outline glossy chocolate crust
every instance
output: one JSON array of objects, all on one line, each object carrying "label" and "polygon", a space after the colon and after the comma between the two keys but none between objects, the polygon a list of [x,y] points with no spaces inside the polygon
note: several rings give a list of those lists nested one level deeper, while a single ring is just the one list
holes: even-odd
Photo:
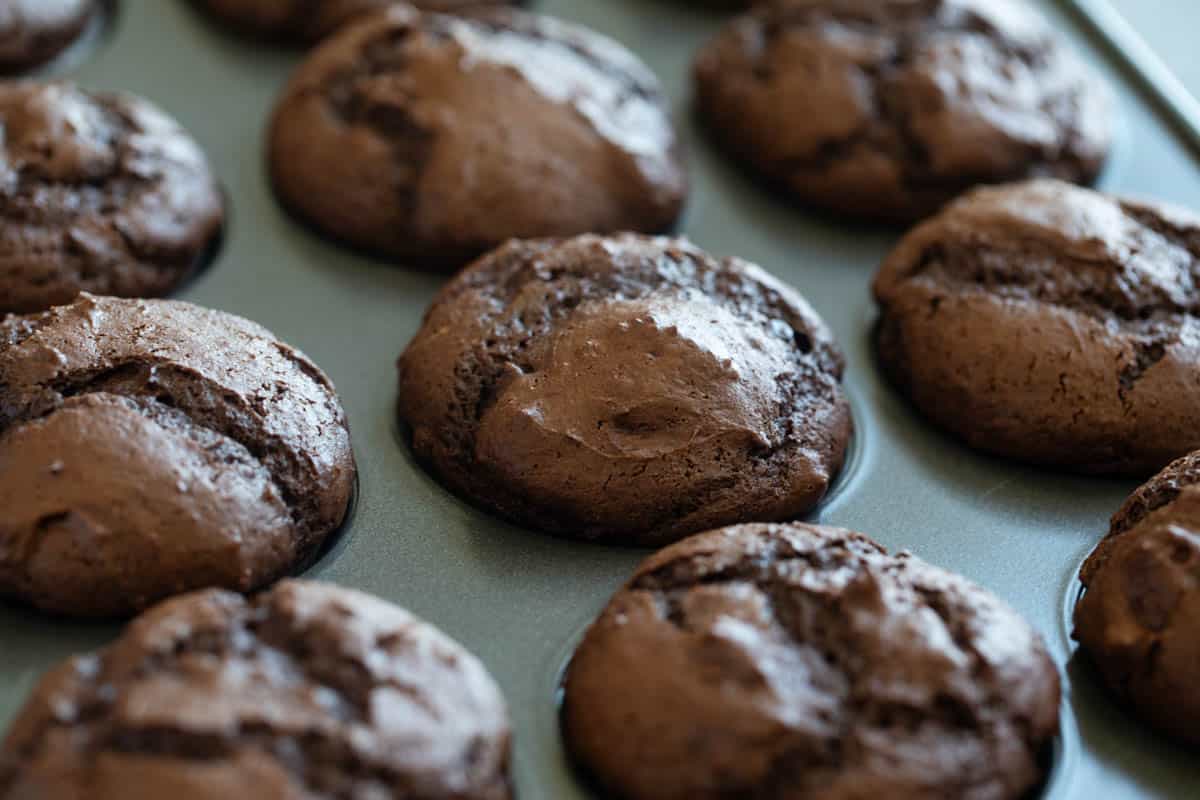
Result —
[{"label": "glossy chocolate crust", "polygon": [[[226,24],[244,33],[267,38],[302,43],[313,43],[333,33],[338,29],[358,17],[396,4],[396,0],[191,0],[196,4]],[[523,0],[408,0],[409,4],[421,10],[448,13],[468,12],[489,7],[523,5]]]},{"label": "glossy chocolate crust", "polygon": [[928,216],[953,197],[975,185],[1045,176],[1086,183],[1096,176],[1109,150],[1112,124],[1109,92],[1026,2],[1019,0],[787,0],[767,4],[733,21],[700,53],[695,66],[698,108],[711,129],[727,149],[771,181],[806,202],[839,213],[904,223]]},{"label": "glossy chocolate crust", "polygon": [[169,600],[134,621],[116,643],[97,653],[74,658],[47,674],[15,721],[0,751],[0,799],[85,798],[96,800],[222,800],[251,797],[266,800],[411,800],[508,800],[509,725],[503,697],[481,663],[445,635],[401,609],[361,593],[320,584],[289,581],[251,600],[215,589]]},{"label": "glossy chocolate crust", "polygon": [[1200,663],[1200,503],[1200,453],[1193,453],[1171,464],[1134,493],[1113,518],[1109,532],[1082,567],[1080,578],[1087,590],[1076,607],[1074,635],[1115,696],[1151,725],[1193,747],[1200,747],[1200,688],[1195,667]]},{"label": "glossy chocolate crust", "polygon": [[465,18],[417,12],[399,5],[352,25],[321,45],[297,71],[276,109],[270,133],[270,165],[278,197],[297,215],[328,234],[383,255],[424,266],[455,268],[508,239],[628,230],[658,232],[672,227],[682,210],[687,183],[666,101],[653,74],[620,44],[576,26],[517,11],[492,11]]},{"label": "glossy chocolate crust", "polygon": [[573,757],[608,791],[627,800],[847,800],[874,797],[895,799],[1017,800],[1043,780],[1049,745],[1058,728],[1060,689],[1058,673],[1041,639],[1016,613],[980,587],[907,554],[892,556],[862,534],[818,526],[755,524],[701,534],[669,547],[644,562],[588,631],[570,665],[565,684],[564,729]]},{"label": "glossy chocolate crust", "polygon": [[158,296],[173,290],[200,264],[219,235],[224,214],[219,189],[199,147],[176,123],[150,103],[132,95],[85,91],[69,83],[21,81],[0,84],[0,121],[4,134],[0,147],[0,312],[27,313],[71,301],[80,291],[119,296]]},{"label": "glossy chocolate crust", "polygon": [[980,450],[1023,461],[1091,473],[1149,475],[1175,458],[1200,447],[1200,409],[1193,400],[1200,375],[1200,295],[1195,284],[1200,254],[1200,217],[1185,211],[1125,200],[1052,180],[973,191],[909,234],[886,260],[873,285],[881,315],[877,338],[879,362],[886,373],[928,418]]},{"label": "glossy chocolate crust", "polygon": [[53,58],[79,38],[98,6],[97,0],[0,0],[0,72],[11,73],[36,67]]},{"label": "glossy chocolate crust", "polygon": [[631,235],[511,242],[471,265],[442,290],[400,361],[399,417],[411,428],[413,451],[453,492],[522,525],[561,535],[605,542],[660,544],[724,523],[797,518],[817,505],[841,467],[852,426],[842,387],[843,360],[825,324],[795,291],[744,260],[713,258],[685,241]]},{"label": "glossy chocolate crust", "polygon": [[258,326],[238,317],[179,302],[82,296],[73,304],[30,317],[12,316],[0,323],[0,509],[0,593],[48,611],[75,616],[112,616],[133,613],[167,596],[212,585],[246,592],[283,576],[307,558],[342,522],[352,492],[355,470],[346,420],[331,383],[311,361]]}]

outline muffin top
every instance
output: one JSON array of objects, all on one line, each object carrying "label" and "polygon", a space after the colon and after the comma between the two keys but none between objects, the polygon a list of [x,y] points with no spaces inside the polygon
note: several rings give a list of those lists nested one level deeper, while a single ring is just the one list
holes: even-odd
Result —
[{"label": "muffin top", "polygon": [[843,461],[852,423],[840,383],[843,361],[826,325],[796,292],[744,260],[714,258],[683,240],[627,235],[513,242],[472,264],[442,290],[400,361],[400,417],[411,427],[414,452],[451,488],[479,505],[539,530],[586,539],[655,544],[717,525],[752,519],[789,519],[808,511],[824,496]]},{"label": "muffin top", "polygon": [[455,268],[509,239],[634,230],[655,233],[671,228],[681,213],[687,182],[666,100],[651,70],[620,44],[582,27],[523,12],[495,10],[464,17],[417,12],[402,5],[348,27],[322,44],[297,70],[275,110],[270,136],[270,164],[277,194],[286,206],[314,227],[353,245],[420,266]]},{"label": "muffin top", "polygon": [[10,317],[0,323],[0,506],[9,510],[0,521],[0,591],[51,611],[86,616],[126,615],[172,593],[213,585],[246,591],[283,575],[312,554],[342,522],[353,487],[355,468],[345,416],[330,381],[310,360],[257,325],[235,316],[175,301],[84,297],[40,315]]},{"label": "muffin top", "polygon": [[882,317],[877,338],[880,364],[923,413],[976,448],[1015,459],[1093,473],[1150,474],[1200,445],[1200,416],[1190,399],[1200,375],[1200,296],[1195,283],[1200,270],[1200,218],[1188,211],[1111,196],[1056,181],[1046,180],[975,190],[908,234],[886,259],[873,284]]},{"label": "muffin top", "polygon": [[1040,637],[1011,609],[982,588],[905,553],[894,556],[863,535],[835,528],[756,524],[728,528],[691,537],[646,559],[587,632],[569,667],[565,684],[564,721],[568,744],[577,761],[609,791],[632,800],[695,800],[791,798],[1023,798],[1044,777],[1048,743],[1058,730],[1059,675]]},{"label": "muffin top", "polygon": [[1110,530],[1084,564],[1079,576],[1086,590],[1075,610],[1073,633],[1118,700],[1161,731],[1191,746],[1200,746],[1200,692],[1194,680],[1194,667],[1200,654],[1200,634],[1193,623],[1200,613],[1200,453],[1193,453],[1174,462],[1133,493],[1111,521]]},{"label": "muffin top", "polygon": [[905,222],[928,216],[953,197],[975,185],[1043,176],[1088,183],[1098,172],[1110,147],[1112,120],[1110,92],[1074,54],[1033,7],[1021,0],[785,0],[764,4],[730,22],[700,54],[695,67],[700,109],[721,142],[768,178],[808,202],[839,213]]},{"label": "muffin top", "polygon": [[198,145],[177,123],[147,101],[128,94],[86,91],[66,82],[17,81],[0,84],[0,122],[5,130],[0,153],[0,313],[39,311],[71,300],[81,291],[124,296],[157,296],[174,288],[199,265],[218,237],[223,219],[223,205],[216,182]]},{"label": "muffin top", "polygon": [[214,589],[169,600],[135,620],[115,643],[97,653],[73,658],[45,675],[14,722],[0,751],[0,797],[87,797],[96,800],[216,800],[243,795],[249,785],[258,798],[321,800],[350,797],[389,800],[418,797],[434,800],[508,800],[509,725],[503,696],[481,663],[447,636],[398,607],[358,592],[315,583],[288,581],[252,600]]}]

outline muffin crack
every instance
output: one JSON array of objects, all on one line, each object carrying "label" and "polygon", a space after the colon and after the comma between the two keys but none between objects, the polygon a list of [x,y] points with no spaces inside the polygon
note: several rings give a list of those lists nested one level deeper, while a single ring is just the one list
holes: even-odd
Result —
[{"label": "muffin crack", "polygon": [[930,215],[972,186],[1047,175],[1087,183],[1097,175],[1111,144],[1111,101],[1099,78],[1041,15],[1018,0],[864,3],[853,0],[820,0],[816,2],[761,4],[728,23],[697,56],[694,72],[699,110],[719,143],[734,157],[795,198],[836,213],[906,224]]},{"label": "muffin crack", "polygon": [[[905,283],[922,282],[931,287],[990,292],[1009,300],[1032,302],[1086,315],[1103,323],[1115,322],[1134,336],[1141,337],[1136,346],[1150,355],[1172,337],[1160,331],[1180,317],[1195,319],[1200,315],[1200,298],[1185,304],[1172,299],[1166,291],[1152,286],[1139,292],[1138,280],[1129,274],[1128,268],[1116,261],[1082,258],[1059,252],[1034,237],[1012,237],[1003,249],[965,238],[961,241],[943,241],[927,245],[914,260],[902,279]],[[1154,362],[1139,352],[1137,360],[1147,359],[1147,368]],[[1135,365],[1133,377],[1141,375]]]},{"label": "muffin crack", "polygon": [[361,57],[352,65],[331,74],[322,86],[312,92],[322,97],[343,124],[365,126],[388,143],[393,153],[394,173],[393,197],[404,215],[413,216],[419,208],[419,185],[435,141],[434,132],[420,121],[411,109],[410,88],[400,81],[379,79],[393,74],[404,72],[407,60],[403,49],[416,32],[412,27],[381,30],[376,38],[363,47]]},{"label": "muffin crack", "polygon": [[904,67],[911,63],[911,56],[923,42],[941,36],[975,35],[986,40],[989,45],[1005,56],[1017,60],[1030,67],[1044,66],[1052,45],[1045,34],[1038,36],[1036,43],[1024,43],[1010,36],[973,11],[968,11],[955,20],[948,20],[942,10],[953,5],[943,0],[931,0],[918,4],[909,3],[902,10],[886,5],[867,11],[833,3],[826,3],[819,7],[783,4],[759,12],[757,19],[768,40],[773,40],[797,29],[834,25],[871,35],[883,29],[897,29],[897,50],[881,63]]},{"label": "muffin crack", "polygon": [[260,413],[251,402],[230,393],[214,382],[190,371],[172,361],[141,359],[116,363],[104,369],[72,373],[38,386],[32,402],[23,407],[0,403],[0,434],[25,423],[46,417],[61,409],[67,400],[94,394],[109,394],[133,400],[135,408],[161,423],[164,409],[176,409],[179,413],[172,418],[208,431],[243,448],[267,474],[286,505],[298,532],[306,531],[311,524],[310,516],[297,489],[300,462],[265,431]]},{"label": "muffin crack", "polygon": [[401,210],[407,217],[416,214],[420,200],[418,186],[437,139],[436,126],[413,109],[422,89],[407,73],[412,59],[407,49],[431,40],[437,47],[462,49],[461,59],[470,59],[470,46],[459,39],[458,32],[468,30],[492,37],[517,37],[544,47],[561,47],[601,75],[615,80],[623,89],[611,102],[618,108],[636,98],[657,101],[659,97],[649,77],[635,75],[629,69],[632,65],[602,57],[569,35],[551,36],[517,16],[502,14],[493,19],[485,12],[468,17],[456,17],[434,13],[416,14],[405,24],[379,28],[371,39],[358,43],[356,60],[331,74],[307,93],[320,96],[344,125],[365,125],[391,145],[396,163],[395,181]]},{"label": "muffin crack", "polygon": [[[286,624],[256,625],[251,629],[262,643],[285,655],[307,680],[334,691],[343,705],[354,713],[354,722],[369,722],[372,716],[371,695],[376,689],[385,688],[396,692],[434,719],[440,719],[441,713],[416,686],[403,680],[398,676],[377,674],[360,653],[339,650],[329,630],[298,625],[289,619]],[[385,638],[373,640],[372,647],[386,651],[390,656],[412,655],[415,651],[409,639],[411,625],[392,630]]]},{"label": "muffin crack", "polygon": [[1134,358],[1120,370],[1118,377],[1122,399],[1125,400],[1125,393],[1131,391],[1148,370],[1162,360],[1167,355],[1167,347],[1174,342],[1174,336],[1166,339],[1152,340],[1137,340],[1133,341]]},{"label": "muffin crack", "polygon": [[[844,676],[849,687],[859,687],[867,683],[866,663],[837,657],[830,623],[841,615],[837,596],[851,586],[877,586],[884,573],[897,584],[910,583],[912,599],[935,614],[961,653],[970,659],[969,673],[978,677],[982,671],[990,669],[962,615],[956,611],[944,590],[907,577],[908,555],[892,556],[855,550],[838,550],[839,543],[832,543],[828,551],[811,552],[786,549],[764,552],[755,558],[696,574],[696,561],[703,563],[704,553],[692,554],[688,559],[669,563],[637,576],[627,587],[633,591],[648,591],[656,596],[663,618],[681,630],[690,630],[684,600],[688,592],[704,586],[741,584],[755,588],[766,601],[777,628],[794,648],[818,653]],[[853,706],[860,706],[856,719],[875,718],[888,728],[898,719],[928,719],[928,710],[923,705],[879,700],[859,695],[852,689],[846,700]],[[963,699],[949,693],[938,696],[936,706],[943,721],[954,727],[982,729],[986,722],[977,714],[968,710]],[[809,586],[803,573],[841,575],[838,581]],[[1002,707],[1004,698],[993,692],[985,699],[986,710]],[[882,560],[874,568],[865,558]],[[818,617],[828,618],[826,623],[817,622]],[[853,728],[853,719],[845,727]]]},{"label": "muffin crack", "polygon": [[867,786],[888,786],[897,795],[945,794],[957,797],[1020,797],[1036,784],[1044,770],[1045,750],[1055,733],[1060,690],[1057,673],[1042,642],[1028,624],[979,587],[904,553],[893,556],[867,538],[843,530],[797,525],[744,525],[700,534],[650,558],[610,602],[576,652],[567,676],[564,723],[573,754],[605,781],[604,789],[623,796],[654,797],[668,787],[672,797],[843,796]]},{"label": "muffin crack", "polygon": [[[266,759],[307,795],[340,800],[361,797],[506,797],[506,733],[492,727],[494,720],[485,716],[503,707],[498,694],[490,685],[475,683],[489,709],[458,707],[453,719],[437,713],[445,686],[405,682],[397,676],[410,673],[430,681],[429,647],[451,678],[470,683],[481,676],[455,644],[405,613],[389,614],[383,606],[358,605],[350,593],[294,581],[250,601],[226,592],[210,591],[171,601],[133,623],[119,642],[95,655],[73,659],[46,680],[0,755],[0,794],[14,784],[25,765],[61,756],[59,731],[70,731],[73,762],[87,772],[122,756],[217,765],[261,777],[260,768],[245,764]],[[401,691],[428,715],[428,721],[395,730],[394,711],[377,720],[367,698],[380,688]],[[459,751],[453,756],[423,752],[440,730]],[[151,699],[163,696],[180,699],[179,712]],[[344,669],[349,660],[363,668],[353,675]],[[220,690],[230,699],[228,708],[213,695]],[[366,669],[367,656],[378,659],[377,669]]]},{"label": "muffin crack", "polygon": [[[145,154],[137,142],[138,132],[134,122],[121,107],[123,99],[115,95],[93,94],[88,96],[99,117],[75,128],[75,141],[57,142],[39,136],[33,143],[8,140],[3,166],[9,174],[7,181],[0,181],[0,213],[11,222],[43,225],[87,217],[98,217],[115,229],[115,218],[134,196],[162,179],[161,174],[135,166]],[[70,170],[61,163],[73,156],[79,161]],[[15,149],[26,149],[24,157],[11,155]],[[53,196],[53,204],[44,201]]]},{"label": "muffin crack", "polygon": [[[762,330],[765,336],[778,336],[771,326],[771,320],[783,320],[796,346],[793,357],[797,371],[776,378],[781,390],[780,414],[791,431],[794,421],[799,374],[811,380],[824,373],[834,382],[842,375],[842,359],[824,337],[819,336],[807,321],[796,317],[780,296],[758,292],[745,277],[731,275],[727,261],[710,270],[687,258],[688,273],[655,288],[649,274],[633,277],[613,273],[597,279],[587,278],[566,267],[546,271],[526,267],[514,272],[510,280],[472,287],[491,296],[492,302],[481,318],[481,325],[496,328],[472,361],[457,368],[462,371],[459,386],[476,385],[468,396],[465,392],[458,397],[460,410],[478,425],[505,382],[513,373],[530,374],[537,371],[530,360],[528,345],[589,302],[613,296],[623,299],[648,295],[651,291],[687,293],[687,281],[694,281],[706,295]],[[522,301],[514,307],[520,287],[528,290],[529,283],[541,284],[543,301],[535,307]],[[781,441],[757,454],[763,459],[796,444],[797,439],[789,432]],[[467,439],[460,448],[460,457],[467,463],[473,462],[473,444]],[[754,300],[763,302],[770,318],[755,309]],[[831,384],[822,399],[832,400],[836,390]],[[452,285],[445,293],[452,296],[462,290]],[[496,292],[497,287],[508,287],[504,294]],[[654,271],[654,265],[646,264],[643,268]],[[668,277],[661,273],[653,277]]]},{"label": "muffin crack", "polygon": [[836,562],[817,553],[793,550],[784,552],[767,552],[752,560],[743,560],[711,571],[697,566],[696,561],[702,561],[703,554],[690,555],[687,559],[674,561],[638,575],[630,584],[630,589],[657,592],[665,594],[688,590],[701,586],[735,583],[746,583],[763,590],[769,589],[777,583],[786,586],[793,585],[780,573],[793,563],[814,569],[826,569],[834,565],[845,566],[850,562],[849,555],[838,558]]},{"label": "muffin crack", "polygon": [[1117,544],[1128,535],[1138,535],[1138,530],[1151,514],[1167,508],[1177,501],[1184,492],[1200,484],[1200,453],[1192,453],[1171,463],[1152,479],[1135,490],[1111,518],[1108,532],[1085,561],[1080,570],[1079,579],[1085,590],[1091,586],[1108,563]]},{"label": "muffin crack", "polygon": [[[780,11],[763,12],[768,21],[763,25],[768,42],[792,30],[831,25],[841,26],[870,35],[891,22],[904,24],[888,54],[875,60],[856,63],[852,68],[865,77],[871,96],[869,119],[853,133],[842,137],[825,139],[809,154],[778,159],[779,169],[792,174],[820,174],[864,149],[882,154],[902,167],[905,182],[914,188],[950,188],[963,183],[963,174],[943,175],[932,169],[928,146],[913,127],[911,111],[904,106],[905,95],[895,82],[907,71],[913,68],[925,43],[939,36],[975,35],[994,55],[1014,60],[1035,71],[1047,69],[1052,43],[1043,36],[1034,47],[1013,40],[970,12],[957,25],[946,21],[940,13],[942,2],[933,2],[901,14],[882,13],[856,14],[853,9],[837,8],[818,10],[782,7]],[[1065,99],[1078,93],[1073,88],[1042,97],[1038,105],[1044,115],[1053,118]],[[764,70],[756,75],[762,80],[774,80],[775,73],[765,68],[765,51],[760,51],[758,63]],[[1016,165],[1005,174],[980,176],[992,180],[1020,177],[1024,171]],[[1035,147],[1035,155],[1049,155]]]},{"label": "muffin crack", "polygon": [[83,290],[114,296],[160,296],[180,284],[204,259],[218,237],[225,212],[218,188],[200,148],[177,123],[149,102],[133,95],[84,91],[70,83],[19,81],[0,89],[0,119],[5,133],[0,148],[0,219],[8,226],[0,241],[1,276],[4,280],[0,312],[31,313],[69,302]]},{"label": "muffin crack", "polygon": [[95,755],[102,753],[158,757],[197,762],[230,760],[249,750],[265,755],[308,792],[319,798],[350,800],[374,789],[399,794],[387,796],[420,797],[417,783],[399,771],[367,756],[350,742],[351,731],[335,732],[317,728],[297,734],[282,734],[268,723],[244,721],[229,733],[212,733],[160,726],[114,728],[98,746]]},{"label": "muffin crack", "polygon": [[1139,487],[1111,518],[1109,537],[1126,532],[1136,526],[1154,511],[1174,502],[1186,488],[1200,484],[1200,453],[1192,453],[1172,463],[1153,480]]}]

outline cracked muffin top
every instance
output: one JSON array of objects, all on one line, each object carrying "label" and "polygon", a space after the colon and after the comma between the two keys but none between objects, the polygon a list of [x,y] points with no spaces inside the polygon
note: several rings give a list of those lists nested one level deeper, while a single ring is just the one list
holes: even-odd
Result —
[{"label": "cracked muffin top", "polygon": [[699,109],[722,145],[773,183],[812,205],[855,216],[904,222],[922,219],[971,186],[1046,176],[1085,183],[1097,175],[1110,147],[1112,120],[1109,93],[1031,6],[1020,0],[783,0],[764,4],[729,23],[700,54],[695,65]]},{"label": "cracked muffin top", "polygon": [[0,223],[0,312],[28,313],[71,301],[80,291],[119,296],[156,296],[166,294],[185,280],[209,252],[220,233],[224,213],[218,186],[198,145],[169,117],[145,100],[126,94],[85,91],[69,83],[20,81],[0,84]]},{"label": "cracked muffin top", "polygon": [[456,493],[511,520],[554,534],[598,541],[661,544],[723,523],[792,519],[814,508],[841,469],[852,424],[841,384],[843,360],[824,322],[795,291],[744,260],[713,258],[684,240],[628,235],[511,242],[469,266],[442,290],[400,361],[400,417],[411,429],[414,454]]},{"label": "cracked muffin top", "polygon": [[1040,637],[1010,608],[975,584],[904,553],[893,556],[862,534],[822,526],[755,524],[707,532],[671,546],[645,561],[588,630],[566,673],[563,715],[567,744],[578,763],[608,791],[630,800],[814,799],[846,800],[863,798],[997,800],[1023,799],[1044,778],[1050,742],[1058,730],[1059,676]]},{"label": "cracked muffin top", "polygon": [[222,800],[249,795],[266,800],[332,800],[345,797],[380,800],[508,800],[509,730],[504,699],[481,663],[447,636],[398,607],[359,592],[313,583],[289,581],[251,600],[216,589],[169,600],[133,621],[114,644],[96,653],[74,658],[44,676],[11,728],[0,751],[0,799],[86,797],[92,800]]},{"label": "cracked muffin top", "polygon": [[23,71],[40,65],[56,56],[79,38],[98,9],[97,0],[0,0],[0,72],[7,73]]},{"label": "cracked muffin top", "polygon": [[873,285],[881,316],[876,351],[882,368],[926,416],[980,450],[1023,461],[1094,473],[1149,474],[1200,446],[1200,412],[1193,400],[1200,375],[1200,218],[1187,211],[1118,198],[1056,181],[1046,180],[974,191],[910,233],[886,259]]},{"label": "cracked muffin top", "polygon": [[1200,747],[1200,688],[1196,680],[1196,666],[1200,661],[1200,561],[1200,453],[1193,453],[1173,463],[1133,493],[1111,521],[1110,530],[1084,564],[1079,578],[1086,589],[1074,612],[1074,635],[1117,699],[1161,731],[1193,747]]},{"label": "cracked muffin top", "polygon": [[133,613],[167,596],[211,585],[248,592],[284,575],[312,555],[344,519],[356,474],[345,417],[331,383],[312,362],[256,324],[234,316],[175,301],[82,297],[73,304],[31,316],[11,316],[0,323],[0,509],[0,593],[62,615],[115,616]]},{"label": "cracked muffin top", "polygon": [[[192,0],[218,19],[244,32],[265,37],[307,43],[318,41],[359,16],[395,4],[396,0]],[[521,5],[524,0],[409,0],[409,4],[421,10],[455,13],[490,6]]]},{"label": "cracked muffin top", "polygon": [[418,266],[455,268],[508,239],[628,230],[659,232],[672,227],[681,211],[687,184],[666,100],[650,70],[618,43],[574,25],[516,11],[493,10],[463,17],[417,12],[401,4],[354,24],[322,44],[297,71],[277,107],[270,130],[269,162],[277,194],[286,207],[315,227],[346,242]]}]

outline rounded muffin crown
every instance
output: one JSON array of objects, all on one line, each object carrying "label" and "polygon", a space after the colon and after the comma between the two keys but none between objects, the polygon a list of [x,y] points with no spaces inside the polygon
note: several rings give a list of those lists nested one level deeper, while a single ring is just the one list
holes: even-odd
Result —
[{"label": "rounded muffin crown", "polygon": [[1039,636],[1012,609],[978,586],[905,553],[893,556],[863,534],[812,525],[757,525],[735,526],[694,536],[647,558],[587,632],[568,669],[564,698],[564,727],[572,754],[605,788],[624,797],[657,799],[910,797],[1021,798],[1043,778],[1045,750],[1058,728],[1059,676]]},{"label": "rounded muffin crown", "polygon": [[5,133],[0,149],[0,195],[5,199],[0,217],[0,312],[36,312],[72,300],[81,291],[123,296],[158,296],[175,288],[199,265],[219,235],[224,215],[218,186],[198,145],[176,122],[146,100],[127,94],[86,91],[69,83],[20,81],[0,85],[0,119]]},{"label": "rounded muffin crown", "polygon": [[736,259],[717,260],[683,240],[624,236],[512,242],[473,264],[447,285],[430,308],[420,332],[400,359],[400,417],[411,427],[414,452],[453,490],[481,505],[539,530],[588,539],[649,543],[665,541],[719,524],[754,517],[789,518],[810,510],[825,493],[842,464],[852,422],[841,388],[842,358],[827,327],[799,295],[755,266]]},{"label": "rounded muffin crown", "polygon": [[344,519],[356,472],[345,417],[329,379],[303,355],[255,324],[235,316],[175,301],[139,301],[83,296],[73,304],[28,317],[8,317],[0,326],[0,503],[13,510],[0,523],[0,590],[56,612],[89,615],[127,614],[171,593],[211,585],[247,590],[280,576],[314,551]]},{"label": "rounded muffin crown", "polygon": [[457,17],[397,6],[352,25],[321,45],[296,72],[276,108],[270,132],[269,158],[280,201],[318,229],[366,249],[429,266],[456,267],[508,239],[623,230],[663,231],[673,225],[682,209],[687,182],[665,97],[650,69],[618,43],[580,27],[533,14],[498,10]]},{"label": "rounded muffin crown", "polygon": [[1075,609],[1073,633],[1115,697],[1156,728],[1188,745],[1200,746],[1200,695],[1195,682],[1195,665],[1200,657],[1200,636],[1194,623],[1200,613],[1200,454],[1194,452],[1169,465],[1132,494],[1112,519],[1109,533],[1097,546],[1081,568],[1080,579],[1086,590]]},{"label": "rounded muffin crown", "polygon": [[975,190],[908,234],[886,259],[873,284],[882,316],[876,342],[881,366],[926,415],[977,448],[1011,458],[1096,473],[1147,474],[1200,445],[1191,388],[1200,376],[1199,294],[1194,283],[1200,251],[1200,218],[1190,212],[1115,197],[1049,180]]},{"label": "rounded muffin crown", "polygon": [[0,751],[0,796],[83,796],[103,800],[132,796],[205,800],[241,794],[252,784],[256,796],[273,798],[328,797],[429,798],[433,800],[508,800],[509,728],[504,698],[482,664],[449,637],[398,607],[359,592],[313,583],[290,580],[251,600],[215,589],[172,599],[133,621],[114,644],[96,653],[73,658],[46,675],[16,719]]},{"label": "rounded muffin crown", "polygon": [[1029,5],[1019,0],[885,0],[789,0],[761,5],[729,23],[701,53],[695,65],[699,108],[720,140],[738,156],[799,198],[841,213],[907,222],[932,214],[949,199],[975,185],[1043,176],[1087,183],[1097,175],[1110,147],[1112,106],[1108,91]]}]

